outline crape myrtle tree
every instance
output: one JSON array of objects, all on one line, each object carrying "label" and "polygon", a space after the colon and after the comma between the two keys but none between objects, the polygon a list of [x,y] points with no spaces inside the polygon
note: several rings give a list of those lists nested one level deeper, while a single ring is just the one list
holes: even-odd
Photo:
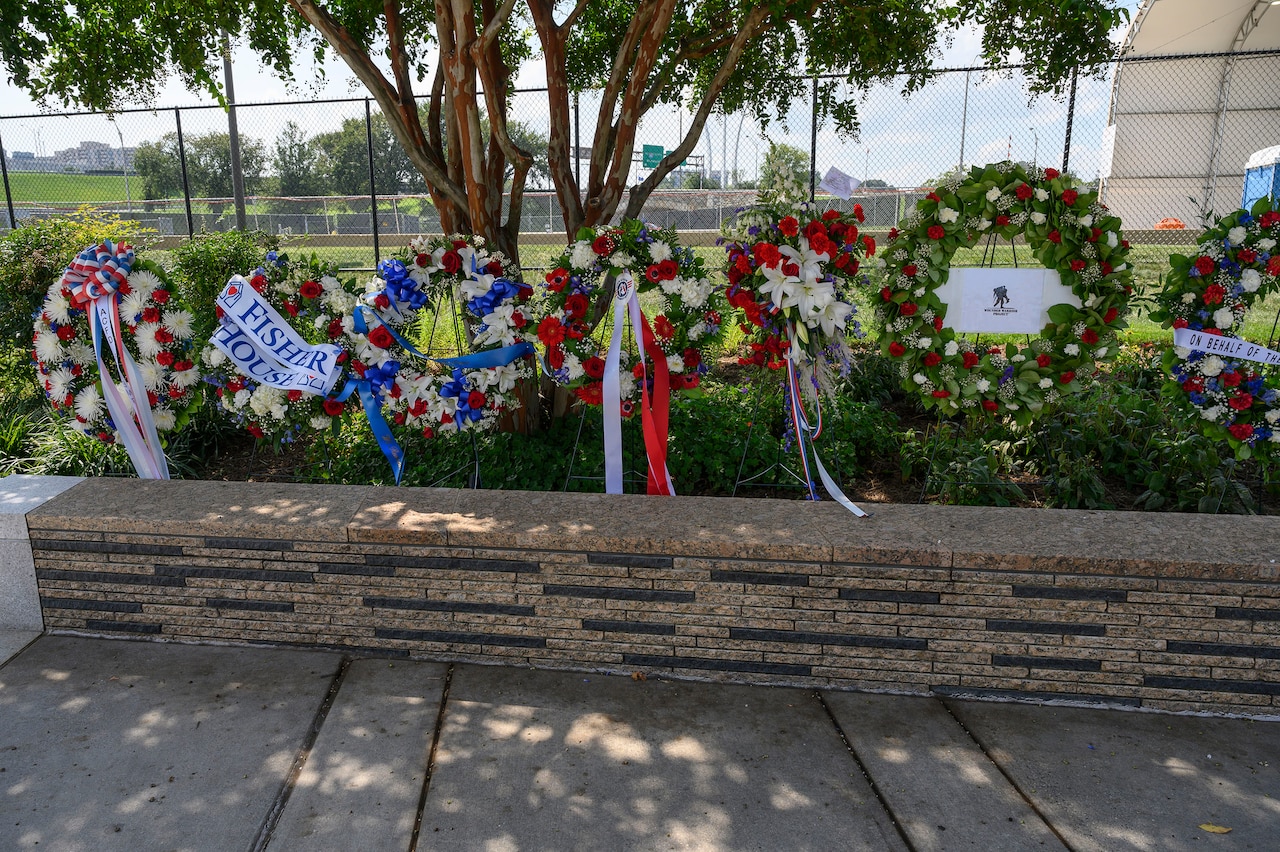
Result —
[{"label": "crape myrtle tree", "polygon": [[[1110,34],[1128,18],[1115,0],[598,0],[434,0],[67,0],[21,0],[0,4],[0,56],[13,83],[45,101],[103,110],[152,101],[169,72],[220,97],[221,32],[253,49],[264,64],[291,80],[299,55],[337,53],[375,99],[404,152],[425,181],[445,230],[477,233],[515,259],[524,188],[534,159],[511,129],[508,102],[514,70],[537,55],[545,69],[551,119],[546,162],[570,238],[582,226],[606,223],[619,214],[638,216],[650,194],[693,150],[712,111],[748,110],[759,116],[786,115],[793,101],[808,102],[812,76],[819,75],[814,111],[847,133],[855,131],[858,93],[868,84],[904,74],[907,91],[923,85],[942,44],[959,26],[983,25],[982,60],[999,65],[1018,52],[1031,95],[1059,92],[1075,70],[1099,69],[1112,53]],[[693,113],[684,138],[641,183],[629,183],[637,129],[650,110],[677,104]],[[589,88],[598,90],[600,102],[586,176],[580,185],[574,173],[570,118],[573,94]],[[504,184],[510,187],[508,217],[502,220]]]}]

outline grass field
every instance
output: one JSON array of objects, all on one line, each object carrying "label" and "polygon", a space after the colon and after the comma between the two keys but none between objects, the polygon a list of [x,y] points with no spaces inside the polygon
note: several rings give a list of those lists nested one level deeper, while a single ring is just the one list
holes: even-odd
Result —
[{"label": "grass field", "polygon": [[125,175],[92,175],[9,171],[8,178],[14,203],[34,202],[76,206],[106,202],[124,202],[131,194],[136,202],[140,200],[141,179],[135,175],[129,175],[130,192],[126,192]]}]

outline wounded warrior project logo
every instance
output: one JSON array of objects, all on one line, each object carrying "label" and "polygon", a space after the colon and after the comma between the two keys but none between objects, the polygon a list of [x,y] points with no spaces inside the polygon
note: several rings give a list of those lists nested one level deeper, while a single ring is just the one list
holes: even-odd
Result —
[{"label": "wounded warrior project logo", "polygon": [[1020,312],[1018,307],[1014,305],[1007,285],[992,287],[993,303],[991,307],[984,309],[984,313],[1003,316],[1014,315]]},{"label": "wounded warrior project logo", "polygon": [[993,308],[1000,309],[1004,308],[1009,303],[1010,299],[1008,294],[1008,290],[1006,286],[1000,286],[993,288],[994,299]]}]

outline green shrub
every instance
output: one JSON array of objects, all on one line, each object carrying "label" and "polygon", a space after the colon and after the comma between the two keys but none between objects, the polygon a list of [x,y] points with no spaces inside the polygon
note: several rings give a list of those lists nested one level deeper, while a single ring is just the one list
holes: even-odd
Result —
[{"label": "green shrub", "polygon": [[34,315],[39,309],[48,290],[80,251],[105,240],[124,241],[142,248],[155,231],[138,227],[135,222],[121,220],[115,215],[83,208],[75,214],[31,220],[0,238],[0,339],[7,345],[23,347],[30,341]]},{"label": "green shrub", "polygon": [[180,244],[174,251],[174,265],[172,276],[184,302],[194,315],[194,339],[201,342],[207,341],[217,323],[214,299],[234,274],[247,275],[262,263],[267,252],[278,248],[278,238],[265,232],[226,231],[200,234]]}]

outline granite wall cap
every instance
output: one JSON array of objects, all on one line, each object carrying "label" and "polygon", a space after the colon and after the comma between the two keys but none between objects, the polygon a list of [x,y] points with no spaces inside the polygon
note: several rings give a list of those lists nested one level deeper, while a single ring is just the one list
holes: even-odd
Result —
[{"label": "granite wall cap", "polygon": [[28,534],[26,515],[60,494],[84,481],[84,477],[62,476],[42,476],[15,474],[0,478],[0,539],[15,540],[27,540]]}]

